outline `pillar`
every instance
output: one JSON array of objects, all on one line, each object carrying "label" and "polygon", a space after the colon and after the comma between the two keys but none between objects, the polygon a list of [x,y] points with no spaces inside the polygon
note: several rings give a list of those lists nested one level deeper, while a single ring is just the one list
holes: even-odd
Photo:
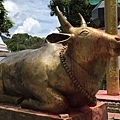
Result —
[{"label": "pillar", "polygon": [[[118,57],[112,57],[112,58],[108,60],[106,73],[107,87],[106,85],[107,89],[107,93],[108,95],[112,95],[114,96],[119,94],[119,70],[118,61]],[[105,31],[110,34],[118,34],[118,27],[117,29],[118,24],[117,9],[117,0],[105,0],[105,7],[104,11],[105,15]]]}]

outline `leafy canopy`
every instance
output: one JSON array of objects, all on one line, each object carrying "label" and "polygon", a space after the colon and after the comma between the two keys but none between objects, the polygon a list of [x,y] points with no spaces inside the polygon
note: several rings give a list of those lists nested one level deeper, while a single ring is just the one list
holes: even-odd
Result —
[{"label": "leafy canopy", "polygon": [[45,38],[42,38],[34,36],[34,37],[30,35],[26,34],[28,33],[22,33],[24,34],[17,33],[19,34],[14,34],[11,39],[7,40],[4,40],[4,41],[7,45],[9,50],[13,52],[14,52],[27,49],[33,49],[40,48],[45,41]]},{"label": "leafy canopy", "polygon": [[3,3],[3,0],[0,0],[0,36],[3,32],[4,33],[8,36],[10,36],[8,29],[9,30],[12,26],[13,28],[13,24],[14,24],[7,15],[8,15],[8,13],[4,7],[2,3]]},{"label": "leafy canopy", "polygon": [[96,6],[93,6],[89,4],[89,0],[50,0],[50,4],[48,6],[51,10],[50,14],[52,15],[50,16],[56,15],[55,7],[58,6],[61,11],[62,12],[64,16],[66,16],[67,19],[74,27],[79,26],[80,26],[80,18],[78,14],[79,13],[81,13],[84,18],[86,21],[88,25],[88,26],[92,26],[90,23],[91,19],[90,21],[91,15],[91,13],[92,9]]}]

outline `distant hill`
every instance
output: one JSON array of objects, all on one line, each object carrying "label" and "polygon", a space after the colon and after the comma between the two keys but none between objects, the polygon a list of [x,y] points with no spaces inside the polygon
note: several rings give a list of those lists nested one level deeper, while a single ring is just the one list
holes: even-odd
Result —
[{"label": "distant hill", "polygon": [[1,35],[2,40],[8,40],[10,38],[3,35]]}]

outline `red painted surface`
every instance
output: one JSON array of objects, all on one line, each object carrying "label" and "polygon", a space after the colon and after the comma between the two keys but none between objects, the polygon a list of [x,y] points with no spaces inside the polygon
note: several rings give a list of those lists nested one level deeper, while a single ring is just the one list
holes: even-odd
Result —
[{"label": "red painted surface", "polygon": [[[119,91],[119,95],[115,96],[109,95],[107,95],[107,91],[105,90],[99,90],[97,94],[96,93],[96,98],[100,100],[103,100],[108,101],[106,100],[111,101],[115,101],[120,102],[120,93]],[[120,120],[120,113],[109,113],[108,111],[108,118],[111,119],[109,118],[113,119],[111,118],[118,120]]]},{"label": "red painted surface", "polygon": [[115,96],[107,95],[107,91],[105,90],[99,90],[97,94],[96,95],[97,100],[98,99],[105,100],[109,100],[114,101],[112,100],[116,101],[120,101],[120,93],[119,91],[119,95]]},{"label": "red painted surface", "polygon": [[110,119],[114,118],[112,119],[120,120],[120,114],[118,113],[108,113],[108,118]]}]

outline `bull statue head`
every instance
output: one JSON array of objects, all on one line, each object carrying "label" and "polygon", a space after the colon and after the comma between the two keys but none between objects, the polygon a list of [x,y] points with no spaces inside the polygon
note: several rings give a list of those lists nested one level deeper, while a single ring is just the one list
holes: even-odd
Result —
[{"label": "bull statue head", "polygon": [[112,35],[108,34],[101,30],[90,27],[87,27],[87,25],[84,19],[81,14],[79,14],[80,16],[81,22],[81,26],[79,27],[74,27],[67,21],[58,8],[57,6],[56,9],[59,21],[63,30],[66,33],[54,33],[50,35],[48,35],[46,39],[50,42],[53,43],[62,43],[68,46],[65,54],[68,64],[69,67],[74,75],[79,81],[83,88],[87,90],[93,96],[95,96],[101,85],[105,72],[107,61],[110,57],[116,56],[120,55],[120,37],[117,35]]},{"label": "bull statue head", "polygon": [[[55,33],[48,35],[46,39],[50,42],[53,43],[70,43],[68,44],[69,48],[71,45],[73,50],[74,48],[76,52],[77,50],[77,48],[80,53],[83,53],[81,57],[83,57],[85,61],[86,60],[88,60],[88,57],[85,59],[86,58],[84,53],[88,53],[91,54],[92,52],[92,57],[95,58],[99,56],[101,56],[109,58],[113,56],[118,56],[120,53],[120,49],[119,51],[120,45],[120,37],[117,35],[112,35],[108,34],[103,31],[99,29],[96,29],[91,27],[87,27],[87,25],[84,19],[80,13],[79,13],[81,21],[81,26],[79,27],[73,27],[65,18],[60,11],[58,7],[56,7],[56,9],[59,21],[62,29],[65,33],[58,33],[60,34]],[[91,58],[90,56],[89,59]],[[85,46],[87,47],[84,47]]]}]

